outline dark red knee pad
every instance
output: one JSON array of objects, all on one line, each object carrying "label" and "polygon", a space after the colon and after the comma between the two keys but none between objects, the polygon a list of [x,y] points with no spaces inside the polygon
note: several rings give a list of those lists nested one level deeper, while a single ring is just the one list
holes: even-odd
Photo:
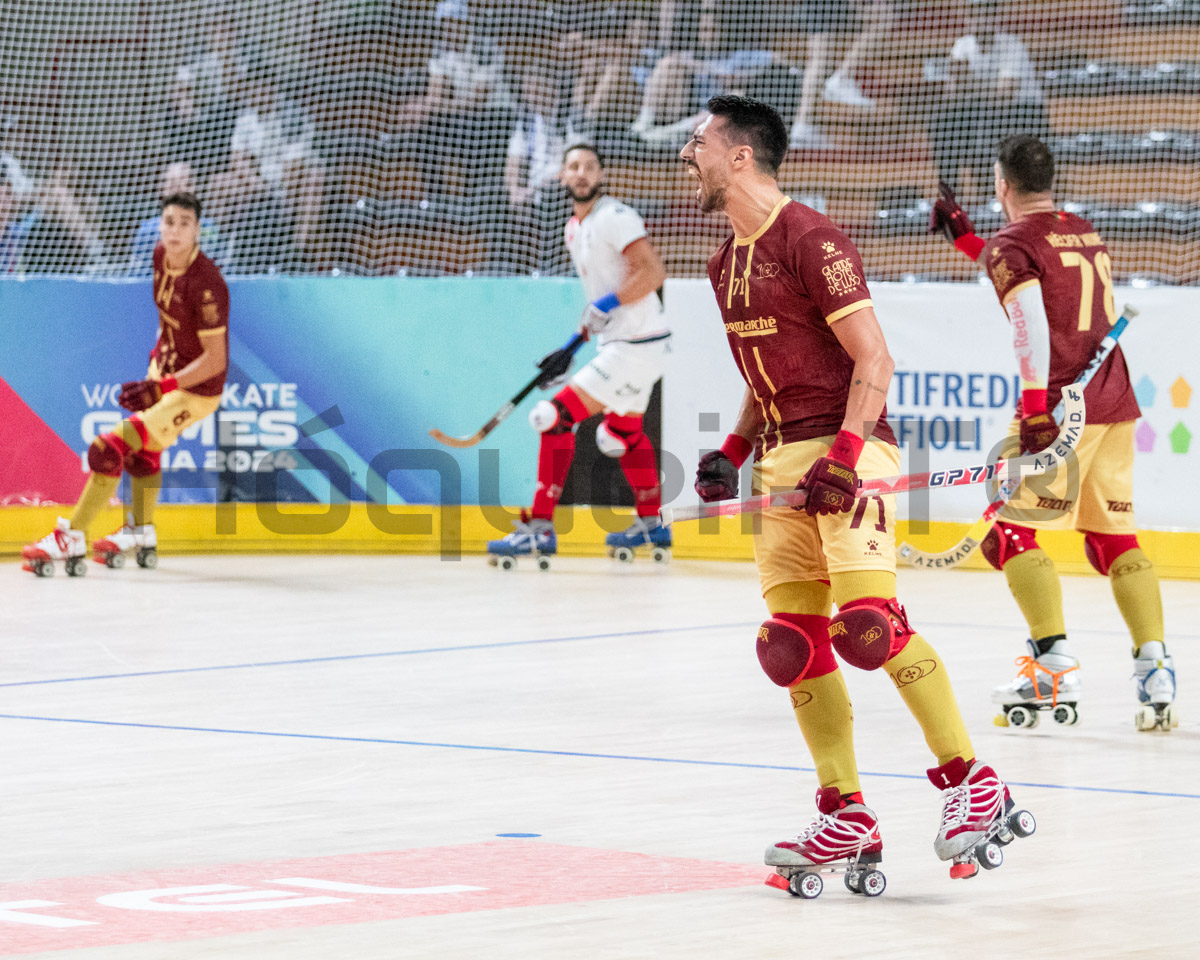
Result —
[{"label": "dark red knee pad", "polygon": [[795,620],[828,622],[822,617],[781,614],[768,619],[759,627],[756,645],[756,650],[760,664],[768,677],[776,684],[782,687],[789,687],[809,675],[822,637],[812,628],[818,625],[814,623],[797,623]]},{"label": "dark red knee pad", "polygon": [[1033,529],[1013,524],[999,522],[994,525],[980,545],[980,551],[988,562],[997,570],[1002,570],[1006,562],[1013,557],[1028,550],[1037,549],[1036,533]]},{"label": "dark red knee pad", "polygon": [[1139,546],[1136,535],[1117,535],[1086,532],[1084,544],[1085,555],[1093,567],[1103,576],[1107,576],[1114,562],[1124,553]]},{"label": "dark red knee pad", "polygon": [[135,453],[127,454],[124,459],[124,467],[132,477],[142,478],[155,475],[161,471],[161,450],[148,451],[144,449]]},{"label": "dark red knee pad", "polygon": [[831,620],[829,630],[832,646],[847,664],[865,670],[876,670],[904,648],[914,631],[910,628],[904,609],[895,598],[861,598],[845,604]]},{"label": "dark red knee pad", "polygon": [[88,449],[88,460],[89,468],[95,473],[112,477],[119,477],[122,472],[122,466],[125,455],[129,452],[128,445],[117,435],[113,433],[105,433],[95,438]]}]

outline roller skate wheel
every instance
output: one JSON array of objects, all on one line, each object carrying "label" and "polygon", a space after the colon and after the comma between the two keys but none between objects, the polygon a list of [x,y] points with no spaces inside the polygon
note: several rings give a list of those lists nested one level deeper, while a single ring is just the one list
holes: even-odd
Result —
[{"label": "roller skate wheel", "polygon": [[1079,719],[1077,711],[1074,705],[1064,703],[1056,706],[1053,710],[1052,715],[1055,722],[1061,725],[1073,725],[1077,724]]},{"label": "roller skate wheel", "polygon": [[802,873],[793,877],[789,886],[790,891],[796,896],[806,899],[815,899],[820,895],[823,889],[823,881],[818,873]]},{"label": "roller skate wheel", "polygon": [[125,566],[126,558],[123,552],[118,551],[116,552],[107,552],[104,556],[104,562],[106,566],[112,569],[120,569]]},{"label": "roller skate wheel", "polygon": [[1004,856],[1001,846],[992,841],[987,841],[975,847],[975,855],[981,867],[986,870],[996,869],[1003,864]]},{"label": "roller skate wheel", "polygon": [[1147,705],[1140,708],[1135,715],[1135,726],[1138,731],[1146,731],[1153,730],[1157,726],[1158,720],[1157,714],[1152,706]]},{"label": "roller skate wheel", "polygon": [[1007,822],[1010,829],[1015,836],[1023,838],[1031,836],[1036,832],[1036,821],[1033,815],[1027,810],[1019,810],[1010,815]]},{"label": "roller skate wheel", "polygon": [[515,568],[516,562],[514,558],[506,556],[499,559],[499,566],[502,570],[509,571]]},{"label": "roller skate wheel", "polygon": [[137,552],[136,559],[138,566],[144,569],[156,569],[158,561],[158,556],[155,549],[151,548],[147,549],[142,549]]},{"label": "roller skate wheel", "polygon": [[1175,708],[1173,704],[1167,704],[1163,710],[1161,717],[1163,729],[1167,730],[1178,727],[1180,721],[1178,712]]},{"label": "roller skate wheel", "polygon": [[954,863],[950,868],[950,877],[953,879],[966,879],[974,877],[978,871],[977,865],[973,862],[969,862]]},{"label": "roller skate wheel", "polygon": [[81,577],[86,575],[87,571],[87,563],[86,558],[80,557],[74,557],[66,560],[65,565],[66,574],[70,577]]},{"label": "roller skate wheel", "polygon": [[35,561],[32,568],[34,573],[39,577],[46,578],[53,577],[55,573],[55,568],[53,562],[47,561]]},{"label": "roller skate wheel", "polygon": [[654,562],[657,563],[666,563],[670,561],[671,557],[671,552],[669,548],[657,547],[653,549],[651,556]]},{"label": "roller skate wheel", "polygon": [[1006,715],[1009,724],[1014,727],[1031,729],[1037,725],[1038,721],[1038,714],[1036,710],[1019,705],[1008,708]]},{"label": "roller skate wheel", "polygon": [[633,561],[634,557],[634,553],[632,549],[627,547],[615,547],[613,551],[612,555],[615,560],[622,563],[629,563]]},{"label": "roller skate wheel", "polygon": [[870,869],[862,874],[858,881],[858,889],[865,897],[872,898],[879,896],[886,889],[886,879],[883,873],[876,869]]},{"label": "roller skate wheel", "polygon": [[855,894],[862,893],[860,882],[863,873],[856,872],[852,870],[848,870],[843,877],[844,884],[847,890]]},{"label": "roller skate wheel", "polygon": [[551,563],[548,557],[543,556],[539,556],[536,561],[537,567],[540,571],[547,571],[551,568]]},{"label": "roller skate wheel", "polygon": [[788,880],[777,872],[771,874],[765,879],[764,884],[772,887],[790,892]]}]

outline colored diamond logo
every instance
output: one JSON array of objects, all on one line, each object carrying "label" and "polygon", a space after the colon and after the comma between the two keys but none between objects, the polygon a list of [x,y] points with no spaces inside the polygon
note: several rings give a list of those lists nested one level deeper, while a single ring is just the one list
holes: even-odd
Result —
[{"label": "colored diamond logo", "polygon": [[1156,432],[1148,421],[1143,420],[1137,428],[1135,432],[1135,439],[1137,451],[1143,453],[1149,453],[1153,452],[1156,438]]},{"label": "colored diamond logo", "polygon": [[1184,378],[1180,377],[1172,384],[1171,389],[1172,405],[1177,408],[1187,408],[1190,402],[1192,391],[1190,386]]},{"label": "colored diamond logo", "polygon": [[1179,422],[1169,435],[1173,452],[1183,454],[1188,452],[1192,436],[1190,432],[1182,422]]},{"label": "colored diamond logo", "polygon": [[1147,375],[1143,376],[1134,387],[1136,400],[1141,408],[1146,409],[1153,407],[1156,394],[1156,389],[1152,381]]}]

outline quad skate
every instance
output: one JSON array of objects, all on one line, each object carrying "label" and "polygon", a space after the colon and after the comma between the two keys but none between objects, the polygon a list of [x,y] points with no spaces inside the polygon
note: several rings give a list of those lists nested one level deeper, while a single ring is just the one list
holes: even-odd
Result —
[{"label": "quad skate", "polygon": [[130,517],[128,522],[110,535],[93,543],[92,548],[94,560],[113,569],[121,569],[125,564],[127,555],[133,552],[138,566],[147,569],[155,569],[158,561],[156,533],[153,525],[134,526]]},{"label": "quad skate", "polygon": [[606,547],[607,555],[621,562],[632,562],[637,548],[650,545],[652,559],[658,563],[668,562],[671,557],[672,536],[670,526],[662,523],[656,515],[651,517],[636,517],[633,524],[622,532],[611,533],[606,536]]},{"label": "quad skate", "polygon": [[1032,655],[1017,658],[1016,663],[1020,669],[1014,680],[993,690],[992,701],[1000,705],[1001,711],[994,719],[995,725],[1003,727],[1033,728],[1038,724],[1040,711],[1049,711],[1055,722],[1064,725],[1074,725],[1079,721],[1078,706],[1080,695],[1080,684],[1077,659],[1068,655],[1052,653],[1039,654],[1033,642],[1027,641]]},{"label": "quad skate", "polygon": [[514,522],[514,530],[502,539],[489,541],[487,547],[488,564],[506,570],[514,570],[519,556],[533,556],[539,570],[550,570],[550,559],[557,551],[557,538],[551,521],[537,518],[531,519],[523,512],[520,519]]},{"label": "quad skate", "polygon": [[1176,686],[1173,658],[1164,652],[1161,656],[1138,657],[1134,659],[1135,670],[1134,679],[1139,701],[1141,705],[1135,715],[1135,728],[1140,731],[1162,730],[1166,732],[1179,725],[1179,715],[1174,703]]},{"label": "quad skate", "polygon": [[951,860],[950,875],[952,879],[974,877],[980,868],[991,870],[1001,866],[1004,859],[1003,848],[1017,838],[1031,836],[1036,830],[1036,820],[1028,810],[1017,810],[1007,787],[990,767],[973,760],[969,766],[963,758],[956,758],[944,765],[927,771],[930,781],[943,792],[943,809],[941,821],[934,843],[935,851],[941,860]]},{"label": "quad skate", "polygon": [[836,787],[825,787],[817,791],[818,816],[799,835],[766,848],[765,864],[776,869],[765,881],[766,885],[785,890],[797,897],[812,900],[821,894],[824,883],[821,875],[842,876],[847,890],[872,898],[879,896],[886,888],[886,878],[878,867],[882,859],[882,843],[875,814],[862,803],[845,803]]},{"label": "quad skate", "polygon": [[59,517],[54,530],[40,541],[22,548],[22,569],[44,578],[54,576],[56,562],[62,562],[69,577],[86,576],[86,540],[82,531],[71,529],[69,519]]}]

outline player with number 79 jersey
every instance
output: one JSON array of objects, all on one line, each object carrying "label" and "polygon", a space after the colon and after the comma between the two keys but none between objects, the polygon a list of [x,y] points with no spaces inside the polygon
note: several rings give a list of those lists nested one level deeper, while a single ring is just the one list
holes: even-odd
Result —
[{"label": "player with number 79 jersey", "polygon": [[[1099,368],[1084,392],[1088,421],[1072,459],[1054,474],[1025,482],[980,546],[985,558],[1004,574],[1030,629],[1029,656],[1020,657],[1018,678],[996,689],[993,698],[1001,709],[997,724],[1032,726],[1044,708],[1060,723],[1076,723],[1080,696],[1079,662],[1068,648],[1060,584],[1051,559],[1037,546],[1037,529],[1074,529],[1084,534],[1085,553],[1095,569],[1107,577],[1133,640],[1139,729],[1173,726],[1174,665],[1165,648],[1161,598],[1155,569],[1138,545],[1132,502],[1134,427],[1140,412],[1120,345]],[[945,232],[959,250],[983,264],[1009,320],[1022,383],[1020,410],[1010,426],[1003,457],[1017,454],[1019,448],[1035,453],[1052,443],[1058,428],[1052,414],[1064,386],[1076,380],[1118,318],[1113,299],[1111,258],[1105,241],[1087,220],[1056,207],[1053,197],[1054,159],[1040,139],[1017,134],[1002,141],[995,169],[996,194],[1009,223],[986,243],[976,236],[968,219],[944,184],[930,227]]]}]

